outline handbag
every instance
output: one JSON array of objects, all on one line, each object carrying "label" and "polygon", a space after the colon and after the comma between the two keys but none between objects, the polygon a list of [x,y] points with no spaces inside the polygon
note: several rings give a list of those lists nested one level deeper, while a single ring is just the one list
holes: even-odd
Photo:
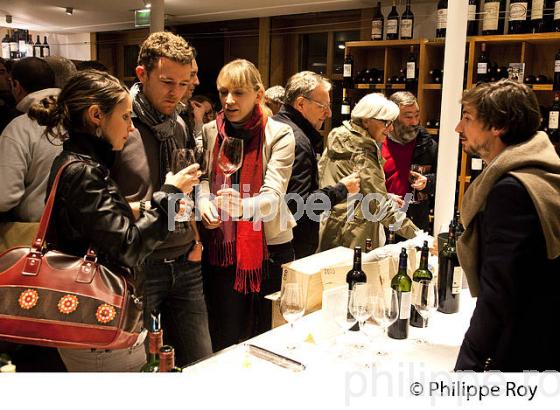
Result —
[{"label": "handbag", "polygon": [[60,177],[67,166],[80,160],[67,162],[58,172],[39,224],[39,229],[30,247],[14,247],[0,254],[0,340],[59,348],[80,348],[115,349],[131,347],[137,340],[142,326],[142,303],[134,294],[130,273],[127,269],[108,268],[97,261],[96,253],[90,248],[83,257],[67,254],[50,248],[45,242]]}]

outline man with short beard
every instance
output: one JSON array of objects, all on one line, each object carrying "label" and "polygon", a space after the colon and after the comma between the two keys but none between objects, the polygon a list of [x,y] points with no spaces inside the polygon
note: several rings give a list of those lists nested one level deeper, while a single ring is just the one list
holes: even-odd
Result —
[{"label": "man with short beard", "polygon": [[[386,178],[386,185],[387,191],[401,197],[415,189],[415,202],[410,203],[407,215],[419,228],[425,231],[430,231],[429,216],[431,202],[435,189],[435,177],[437,165],[437,144],[425,128],[419,124],[419,107],[415,97],[411,92],[401,91],[391,95],[389,99],[398,105],[400,110],[399,116],[393,124],[394,130],[388,137],[382,147],[382,154],[385,161],[384,170]],[[421,172],[411,171],[411,165],[418,165]]]}]

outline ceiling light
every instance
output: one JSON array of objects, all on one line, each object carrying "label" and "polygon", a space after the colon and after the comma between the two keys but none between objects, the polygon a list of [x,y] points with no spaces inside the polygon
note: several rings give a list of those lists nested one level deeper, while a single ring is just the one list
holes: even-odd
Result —
[{"label": "ceiling light", "polygon": [[10,15],[6,15],[5,18],[6,23],[11,24],[12,22],[12,16]]},{"label": "ceiling light", "polygon": [[73,8],[71,7],[66,7],[65,9],[65,13],[68,15],[73,15]]},{"label": "ceiling light", "polygon": [[149,8],[147,9],[151,8],[151,2],[147,0],[143,0],[145,8]]}]

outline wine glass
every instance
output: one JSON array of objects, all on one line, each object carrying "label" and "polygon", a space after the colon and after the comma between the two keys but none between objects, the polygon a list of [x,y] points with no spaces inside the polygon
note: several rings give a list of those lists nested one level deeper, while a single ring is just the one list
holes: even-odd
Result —
[{"label": "wine glass", "polygon": [[364,334],[363,329],[365,323],[372,313],[372,308],[371,287],[366,283],[355,283],[350,294],[349,309],[350,314],[355,318],[359,325],[360,333],[367,338]]},{"label": "wine glass", "polygon": [[283,287],[281,291],[280,306],[280,310],[284,318],[290,325],[292,337],[292,341],[287,345],[287,349],[295,349],[295,345],[294,322],[298,319],[303,316],[305,307],[304,305],[302,289],[298,283],[286,283]]},{"label": "wine glass", "polygon": [[[176,173],[193,164],[196,162],[194,150],[186,148],[178,148],[173,151],[172,158],[172,172]],[[188,194],[180,200],[180,208],[179,212],[175,214],[174,220],[178,222],[186,222],[189,218],[190,212],[193,208],[194,204],[190,196]]]},{"label": "wine glass", "polygon": [[[413,305],[416,310],[424,320],[426,323],[438,306],[438,290],[433,280],[424,279],[412,282],[412,295]],[[418,339],[417,343],[429,343],[429,341],[425,339]]]},{"label": "wine glass", "polygon": [[[382,327],[384,335],[387,335],[387,328],[397,320],[399,312],[398,294],[393,288],[387,288],[379,291],[373,298],[373,308],[372,315],[378,324]],[[387,352],[379,351],[377,355],[387,355]]]},{"label": "wine glass", "polygon": [[221,144],[217,159],[218,165],[224,174],[225,177],[223,187],[224,189],[229,187],[229,177],[241,168],[243,160],[243,140],[238,138],[225,137]]},{"label": "wine glass", "polygon": [[[412,172],[416,172],[420,174],[422,174],[422,166],[418,164],[411,164],[410,169],[409,176],[408,180],[410,184],[414,184],[418,178],[417,176],[412,173]],[[410,202],[411,203],[418,203],[418,192],[417,190],[413,188],[412,191],[412,198]]]}]

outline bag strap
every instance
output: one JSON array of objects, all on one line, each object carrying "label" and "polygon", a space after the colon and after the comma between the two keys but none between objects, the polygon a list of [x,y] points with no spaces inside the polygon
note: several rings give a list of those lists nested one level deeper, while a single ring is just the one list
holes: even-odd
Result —
[{"label": "bag strap", "polygon": [[70,165],[75,163],[84,162],[83,160],[72,160],[62,165],[58,171],[54,181],[47,201],[39,223],[39,228],[31,247],[31,253],[41,253],[50,222],[51,216],[60,179],[65,169]]}]

